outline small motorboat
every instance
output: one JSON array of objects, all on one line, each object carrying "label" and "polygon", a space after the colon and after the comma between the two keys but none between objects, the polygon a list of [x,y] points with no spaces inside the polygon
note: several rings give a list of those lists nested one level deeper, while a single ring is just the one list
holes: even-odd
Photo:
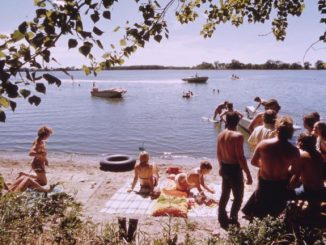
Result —
[{"label": "small motorboat", "polygon": [[181,80],[186,81],[190,83],[206,83],[208,79],[208,77],[202,77],[195,75],[197,76],[183,78],[183,79]]},{"label": "small motorboat", "polygon": [[109,98],[122,98],[123,94],[127,92],[127,90],[120,88],[113,88],[105,90],[99,90],[98,88],[94,87],[93,88],[91,92],[91,95],[96,97]]},{"label": "small motorboat", "polygon": [[[245,116],[241,118],[239,122],[239,126],[244,129],[244,130],[250,134],[249,126],[252,120],[256,115],[258,113],[257,108],[256,106],[256,108],[253,106],[248,106],[245,108],[245,112],[244,114]],[[294,130],[299,130],[302,128],[299,125],[295,124],[293,126]]]}]

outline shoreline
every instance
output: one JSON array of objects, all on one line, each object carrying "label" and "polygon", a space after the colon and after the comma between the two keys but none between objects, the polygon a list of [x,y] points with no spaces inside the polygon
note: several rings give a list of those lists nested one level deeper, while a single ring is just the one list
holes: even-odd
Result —
[{"label": "shoreline", "polygon": [[[48,158],[49,160],[49,165],[46,170],[49,184],[60,183],[59,187],[69,194],[75,197],[76,201],[83,203],[83,214],[86,219],[90,219],[97,224],[102,224],[110,222],[117,223],[117,217],[122,215],[103,213],[99,211],[103,208],[109,199],[123,186],[133,178],[133,171],[125,172],[106,172],[99,170],[99,160],[93,157],[81,158],[77,156],[71,159],[64,157],[57,158],[50,154]],[[0,153],[0,172],[4,177],[5,181],[10,183],[18,176],[19,171],[30,172],[30,167],[29,163],[32,158],[22,154],[18,155],[8,155]],[[196,228],[194,232],[197,237],[207,237],[217,230],[222,235],[227,233],[221,229],[216,217],[197,217],[195,218],[187,218],[187,222],[195,223]],[[139,219],[139,230],[148,231],[153,236],[162,234],[162,222],[169,222],[169,217],[157,217],[132,214],[125,214],[126,217]],[[166,179],[168,175],[166,172],[167,167],[172,166],[182,167],[182,171],[187,171],[194,167],[199,166],[200,159],[194,159],[185,164],[184,159],[178,160],[170,160],[153,157],[150,161],[156,163],[159,169],[160,175],[160,180]],[[206,159],[212,162],[213,168],[212,172],[204,179],[208,186],[221,184],[221,177],[218,175],[216,159]],[[254,183],[250,186],[245,185],[243,204],[246,202],[256,186],[255,172],[250,168],[254,181]],[[239,222],[245,226],[248,222],[241,217],[243,216],[240,210],[239,215]],[[179,218],[173,218],[174,222],[185,224],[185,222]],[[214,195],[214,199],[219,200],[219,196]],[[233,202],[231,196],[228,206]]]}]

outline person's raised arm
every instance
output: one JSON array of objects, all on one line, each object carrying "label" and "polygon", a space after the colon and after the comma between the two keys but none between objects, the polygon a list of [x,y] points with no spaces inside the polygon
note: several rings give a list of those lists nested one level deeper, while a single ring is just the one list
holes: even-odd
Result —
[{"label": "person's raised arm", "polygon": [[249,185],[252,184],[252,179],[247,163],[244,153],[243,147],[244,139],[242,135],[239,135],[236,141],[236,147],[235,151],[236,153],[237,159],[242,169],[245,173],[246,174],[247,182],[245,182]]},{"label": "person's raised arm", "polygon": [[249,132],[252,133],[252,132],[257,125],[261,123],[262,119],[261,116],[262,118],[262,114],[257,114],[250,123],[248,127]]}]

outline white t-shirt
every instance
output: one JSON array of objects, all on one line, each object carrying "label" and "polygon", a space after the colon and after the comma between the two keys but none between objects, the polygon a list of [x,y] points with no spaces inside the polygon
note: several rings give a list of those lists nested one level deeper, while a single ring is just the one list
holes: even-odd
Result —
[{"label": "white t-shirt", "polygon": [[248,142],[254,150],[258,143],[259,143],[263,140],[272,138],[276,136],[276,132],[274,126],[269,124],[265,124],[263,125],[257,126],[251,134],[249,138],[248,137]]}]

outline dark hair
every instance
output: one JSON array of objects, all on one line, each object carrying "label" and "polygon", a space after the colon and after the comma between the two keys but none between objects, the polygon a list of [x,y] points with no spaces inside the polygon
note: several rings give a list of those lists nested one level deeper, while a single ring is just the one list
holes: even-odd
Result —
[{"label": "dark hair", "polygon": [[305,126],[306,124],[309,128],[313,128],[314,124],[319,121],[320,121],[320,116],[318,112],[313,112],[308,114],[303,117],[303,122]]},{"label": "dark hair", "polygon": [[266,106],[268,110],[270,107],[274,107],[274,108],[276,111],[277,113],[281,108],[281,107],[276,99],[271,99],[267,101],[265,101],[261,104],[266,108]]},{"label": "dark hair", "polygon": [[229,102],[228,102],[226,106],[228,109],[233,109],[233,103]]},{"label": "dark hair", "polygon": [[201,161],[200,165],[200,169],[204,169],[211,170],[212,168],[212,166],[210,162],[206,160],[202,160],[204,161]]},{"label": "dark hair", "polygon": [[42,126],[44,127],[39,128],[38,132],[38,136],[39,138],[43,138],[52,134],[53,132],[54,131],[50,128],[46,126]]},{"label": "dark hair", "polygon": [[226,115],[226,126],[227,128],[232,127],[236,127],[240,120],[239,114],[236,112],[227,112]]},{"label": "dark hair", "polygon": [[316,123],[315,126],[316,127],[318,127],[320,131],[322,138],[326,138],[326,123],[322,122],[320,122],[320,121]]},{"label": "dark hair", "polygon": [[292,118],[288,116],[284,116],[276,120],[276,129],[278,137],[281,140],[287,140],[292,138],[294,130],[293,126],[293,122]]},{"label": "dark hair", "polygon": [[276,117],[277,113],[273,110],[269,109],[265,111],[263,115],[264,121],[264,123],[269,124],[270,124],[274,125],[276,120]]},{"label": "dark hair", "polygon": [[316,137],[310,134],[306,133],[301,133],[298,138],[297,140],[299,148],[309,153],[312,159],[316,162],[320,162],[321,164],[322,160],[323,162],[321,154],[317,151],[316,146]]}]

